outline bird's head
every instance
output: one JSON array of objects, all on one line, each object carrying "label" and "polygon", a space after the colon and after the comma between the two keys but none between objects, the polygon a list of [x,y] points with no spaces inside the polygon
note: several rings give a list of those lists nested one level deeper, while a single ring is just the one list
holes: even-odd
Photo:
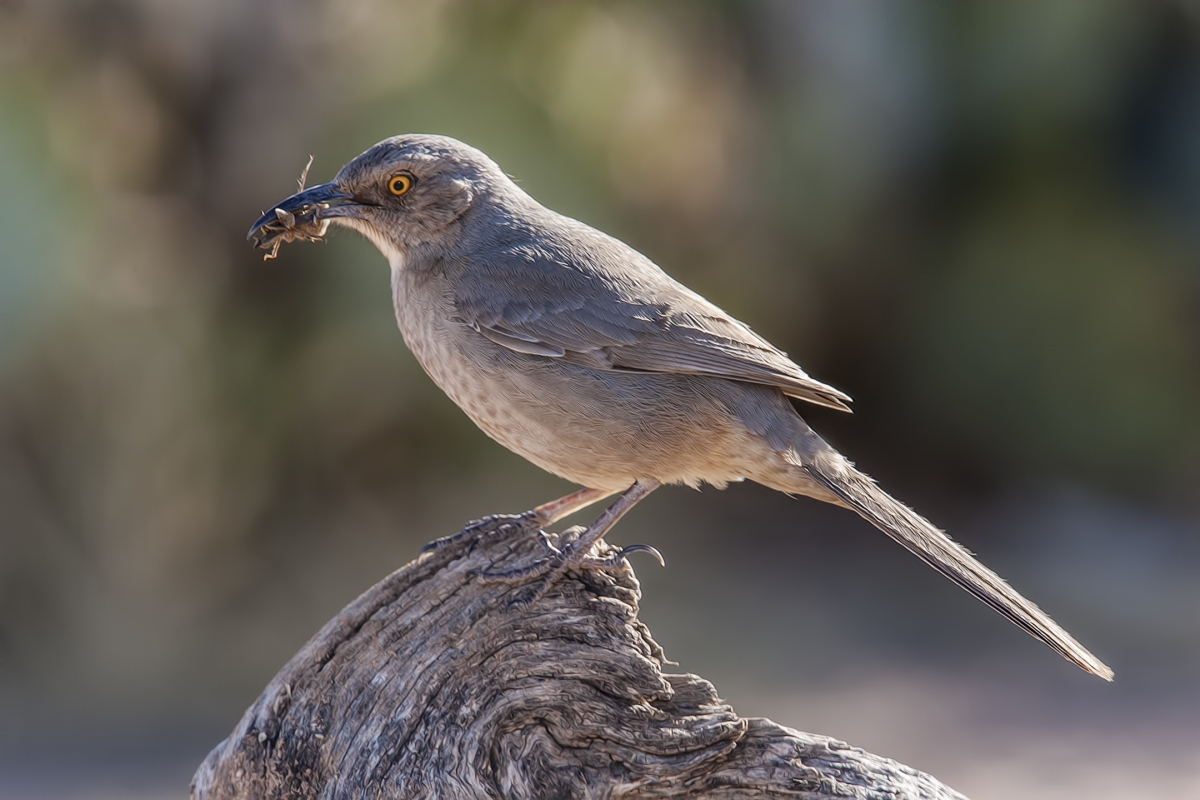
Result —
[{"label": "bird's head", "polygon": [[280,242],[298,239],[314,240],[323,236],[330,222],[357,230],[374,243],[393,265],[401,262],[413,247],[445,237],[447,230],[471,208],[472,204],[513,186],[496,164],[482,152],[447,136],[408,134],[385,139],[345,165],[332,181],[305,189],[281,201],[261,216],[246,236],[262,248],[276,251]]}]

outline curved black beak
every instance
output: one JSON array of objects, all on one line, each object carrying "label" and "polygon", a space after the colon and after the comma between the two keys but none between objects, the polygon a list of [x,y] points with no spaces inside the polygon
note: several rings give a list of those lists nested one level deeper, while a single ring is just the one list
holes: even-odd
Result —
[{"label": "curved black beak", "polygon": [[285,199],[260,216],[248,232],[247,239],[256,241],[257,246],[264,248],[270,247],[279,238],[289,241],[296,239],[316,239],[323,235],[330,217],[354,216],[360,204],[350,195],[333,183],[325,183],[301,191]]}]

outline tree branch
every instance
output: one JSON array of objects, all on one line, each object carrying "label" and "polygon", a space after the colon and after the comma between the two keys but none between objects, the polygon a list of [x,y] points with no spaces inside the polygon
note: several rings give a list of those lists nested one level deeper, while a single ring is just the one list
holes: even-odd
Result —
[{"label": "tree branch", "polygon": [[640,588],[631,569],[572,573],[532,605],[513,604],[529,587],[484,581],[477,573],[527,564],[543,552],[532,530],[511,517],[472,524],[380,582],[338,614],[278,673],[233,731],[204,761],[191,783],[193,800],[415,798],[740,798],[755,797],[965,800],[928,775],[829,738],[791,730],[764,719],[745,719],[719,700],[712,684],[694,675],[665,674],[663,652],[637,617]]}]

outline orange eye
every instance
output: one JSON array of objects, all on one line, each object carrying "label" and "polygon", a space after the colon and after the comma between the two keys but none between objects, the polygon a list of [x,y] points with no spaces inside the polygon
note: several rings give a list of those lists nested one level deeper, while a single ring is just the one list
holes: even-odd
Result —
[{"label": "orange eye", "polygon": [[405,173],[401,173],[393,176],[389,179],[388,188],[391,193],[396,196],[400,196],[406,194],[411,188],[413,184],[413,178]]}]

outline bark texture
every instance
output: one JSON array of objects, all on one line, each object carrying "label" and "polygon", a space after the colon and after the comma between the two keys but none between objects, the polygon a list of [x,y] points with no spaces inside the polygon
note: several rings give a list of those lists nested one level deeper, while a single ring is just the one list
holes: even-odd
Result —
[{"label": "bark texture", "polygon": [[484,581],[478,572],[526,565],[544,553],[534,531],[508,518],[473,524],[381,581],[337,615],[278,673],[228,737],[211,752],[192,780],[192,800],[315,798],[345,800],[364,798],[745,798],[754,797],[965,800],[926,774],[826,737],[798,732],[764,719],[743,719],[719,699],[711,683],[695,675],[663,673],[664,655],[637,616],[640,589],[631,568],[571,573],[536,603],[522,604],[531,587]]}]

